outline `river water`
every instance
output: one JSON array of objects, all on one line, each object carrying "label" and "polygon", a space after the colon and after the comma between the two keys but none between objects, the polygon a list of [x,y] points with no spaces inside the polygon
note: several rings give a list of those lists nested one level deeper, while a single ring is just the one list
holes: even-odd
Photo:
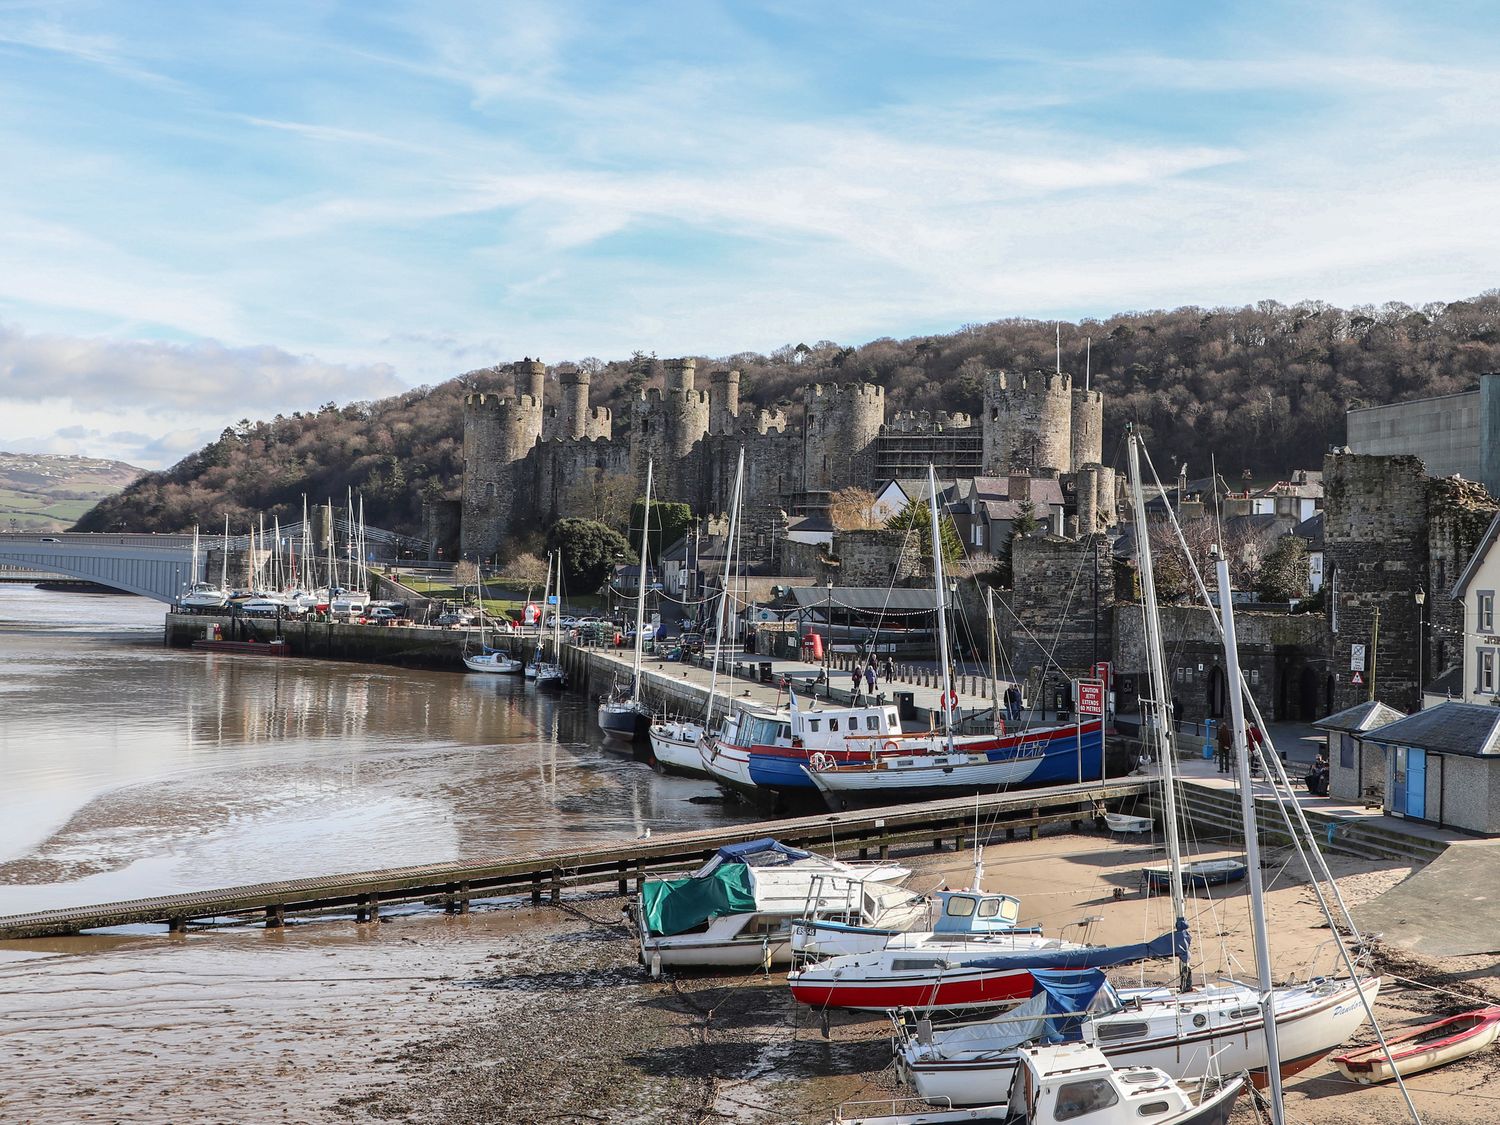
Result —
[{"label": "river water", "polygon": [[163,606],[134,597],[54,592],[0,582],[0,914],[389,866],[462,860],[750,819],[744,809],[721,803],[712,784],[665,777],[604,747],[591,704],[577,696],[544,696],[516,677],[408,670],[383,666],[191,652],[161,646]]}]

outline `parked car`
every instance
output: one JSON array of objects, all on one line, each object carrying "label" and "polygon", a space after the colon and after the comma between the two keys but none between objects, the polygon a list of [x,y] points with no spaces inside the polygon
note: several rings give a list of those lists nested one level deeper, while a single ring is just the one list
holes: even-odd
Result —
[{"label": "parked car", "polygon": [[704,637],[702,633],[688,632],[683,632],[678,639],[678,645],[685,654],[700,655],[704,652]]},{"label": "parked car", "polygon": [[473,624],[473,617],[469,614],[449,611],[439,616],[434,624],[444,627],[461,627]]},{"label": "parked car", "polygon": [[367,616],[367,620],[377,622],[393,621],[399,619],[400,615],[394,608],[387,606],[378,606],[370,610]]}]

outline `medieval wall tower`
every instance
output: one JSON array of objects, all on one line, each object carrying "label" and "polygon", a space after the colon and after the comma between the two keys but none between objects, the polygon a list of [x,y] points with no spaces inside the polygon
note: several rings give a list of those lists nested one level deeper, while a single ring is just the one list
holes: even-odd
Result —
[{"label": "medieval wall tower", "polygon": [[630,455],[631,470],[638,480],[643,480],[648,457],[655,462],[656,493],[659,498],[696,504],[700,502],[701,476],[694,462],[695,448],[709,430],[710,406],[708,393],[695,388],[695,359],[666,360],[662,389],[650,388],[641,391],[633,406]]},{"label": "medieval wall tower", "polygon": [[1101,392],[1074,387],[1072,391],[1071,429],[1071,457],[1069,465],[1056,467],[1078,469],[1086,464],[1103,464],[1103,401]]},{"label": "medieval wall tower", "polygon": [[804,388],[805,419],[803,435],[803,491],[824,492],[852,483],[867,483],[873,475],[875,443],[884,422],[884,388],[867,383],[851,384],[814,384]]},{"label": "medieval wall tower", "polygon": [[1070,471],[1074,467],[1072,433],[1073,405],[1071,378],[1067,373],[1036,372],[1020,375],[996,371],[985,373],[983,384],[984,406],[984,469],[988,475],[1007,476],[1013,469]]},{"label": "medieval wall tower", "polygon": [[710,413],[709,432],[715,434],[732,432],[738,424],[740,371],[731,369],[715,369],[710,376]]},{"label": "medieval wall tower", "polygon": [[[463,450],[464,470],[460,548],[465,555],[480,558],[496,553],[505,535],[530,515],[533,491],[529,486],[527,459],[541,435],[543,407],[541,397],[524,392],[507,399],[494,394],[476,393],[465,397]],[[533,389],[540,384],[533,382],[529,360],[517,371],[517,384]]]}]

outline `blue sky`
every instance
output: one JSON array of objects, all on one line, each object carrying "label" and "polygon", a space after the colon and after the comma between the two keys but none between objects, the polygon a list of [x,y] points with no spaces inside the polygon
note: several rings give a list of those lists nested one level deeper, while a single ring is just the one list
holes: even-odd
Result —
[{"label": "blue sky", "polygon": [[849,344],[1013,316],[1074,318],[1132,309],[1317,298],[1341,303],[1450,300],[1492,288],[1500,255],[1497,10],[1482,4],[1084,4],[680,3],[590,4],[95,3],[0,1],[0,449],[77,452],[166,465],[235,420],[382,394],[512,358],[736,353],[825,338]]}]

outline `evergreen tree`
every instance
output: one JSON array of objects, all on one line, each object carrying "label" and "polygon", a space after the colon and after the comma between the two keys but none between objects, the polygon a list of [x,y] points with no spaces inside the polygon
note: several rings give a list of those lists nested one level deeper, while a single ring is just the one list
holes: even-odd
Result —
[{"label": "evergreen tree", "polygon": [[[908,531],[917,536],[921,559],[930,570],[932,564],[931,527],[931,515],[928,502],[922,498],[908,501],[903,509],[887,522],[886,527],[890,530]],[[940,517],[939,532],[944,564],[955,564],[962,558],[963,548],[961,539],[950,515],[943,512]]]}]

